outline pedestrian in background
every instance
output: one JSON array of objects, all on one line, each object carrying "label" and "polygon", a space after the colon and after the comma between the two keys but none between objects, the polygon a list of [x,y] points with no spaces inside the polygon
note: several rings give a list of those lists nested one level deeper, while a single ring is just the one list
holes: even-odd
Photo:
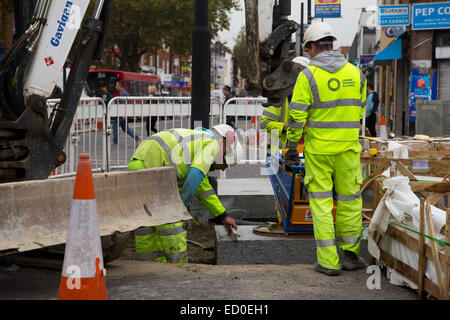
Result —
[{"label": "pedestrian in background", "polygon": [[102,86],[100,89],[101,93],[101,96],[100,96],[104,101],[107,107],[112,97],[113,96],[109,92],[106,86]]},{"label": "pedestrian in background", "polygon": [[[227,102],[229,100],[233,98],[234,98],[231,87],[227,85],[223,87],[222,91],[225,97],[224,104],[224,106]],[[227,116],[226,119],[226,123],[235,129],[235,118],[232,116]]]},{"label": "pedestrian in background", "polygon": [[[113,138],[113,143],[112,143],[114,146],[118,144],[118,125],[119,125],[121,129],[133,138],[136,142],[136,144],[139,144],[141,140],[139,136],[135,134],[135,133],[126,122],[125,116],[120,116],[122,117],[111,117],[112,122]],[[130,95],[126,89],[121,81],[117,81],[116,84],[116,89],[118,93],[117,96],[121,97],[122,96],[130,96]]]},{"label": "pedestrian in background", "polygon": [[[156,128],[156,123],[158,116],[152,116],[154,117],[148,116],[150,117],[146,119],[146,126],[147,136],[151,136],[151,132],[157,133],[158,132]],[[153,96],[157,96],[157,90],[156,86],[152,85],[148,87],[148,96],[152,97]],[[158,101],[153,99],[150,99],[148,103],[151,104],[158,104]],[[150,123],[151,121],[151,125],[150,127]],[[151,126],[151,130],[150,132],[150,128]]]},{"label": "pedestrian in background", "polygon": [[368,93],[366,111],[366,125],[371,137],[375,137],[377,136],[376,129],[376,125],[378,106],[379,103],[378,96],[377,92],[374,91],[372,85],[367,85],[367,91]]}]

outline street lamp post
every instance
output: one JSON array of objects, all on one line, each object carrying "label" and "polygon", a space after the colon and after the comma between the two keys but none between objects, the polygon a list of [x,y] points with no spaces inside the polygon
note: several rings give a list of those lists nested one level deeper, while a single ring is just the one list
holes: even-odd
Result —
[{"label": "street lamp post", "polygon": [[208,22],[208,0],[195,0],[195,25],[192,36],[192,94],[191,105],[192,109],[191,116],[191,125],[192,129],[199,121],[203,127],[208,128],[209,126],[210,100],[211,63],[210,44],[210,34]]}]

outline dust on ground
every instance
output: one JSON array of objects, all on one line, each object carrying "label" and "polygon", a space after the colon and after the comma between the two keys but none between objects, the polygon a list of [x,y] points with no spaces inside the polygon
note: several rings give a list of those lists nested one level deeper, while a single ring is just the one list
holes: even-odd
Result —
[{"label": "dust on ground", "polygon": [[212,223],[207,225],[194,225],[188,228],[187,234],[188,246],[187,253],[188,251],[188,263],[207,264],[215,264],[216,262],[215,242],[216,236],[214,226]]}]

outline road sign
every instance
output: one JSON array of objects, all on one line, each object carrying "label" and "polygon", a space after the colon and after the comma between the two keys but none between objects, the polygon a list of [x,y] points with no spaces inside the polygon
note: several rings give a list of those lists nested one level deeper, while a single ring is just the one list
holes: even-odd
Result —
[{"label": "road sign", "polygon": [[315,18],[341,18],[341,0],[315,0]]},{"label": "road sign", "polygon": [[383,27],[392,26],[406,26],[410,25],[410,5],[388,5],[384,6],[380,6],[378,12],[378,16],[379,26]]},{"label": "road sign", "polygon": [[415,30],[440,29],[450,28],[450,3],[446,2],[446,3],[415,4],[413,5],[412,16],[412,29]]}]

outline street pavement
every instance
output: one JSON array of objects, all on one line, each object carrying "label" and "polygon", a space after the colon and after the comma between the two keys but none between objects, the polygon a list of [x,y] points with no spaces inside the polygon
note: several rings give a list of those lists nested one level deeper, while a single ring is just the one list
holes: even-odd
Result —
[{"label": "street pavement", "polygon": [[[152,263],[129,260],[116,260],[108,265],[106,274],[108,297],[111,300],[249,300],[253,301],[266,300],[417,300],[417,294],[412,289],[391,285],[384,272],[380,273],[378,289],[373,271],[368,273],[364,270],[352,271],[342,271],[341,276],[329,277],[314,271],[312,265],[225,265]],[[0,266],[0,300],[57,300],[61,271],[23,268],[12,266]]]}]

